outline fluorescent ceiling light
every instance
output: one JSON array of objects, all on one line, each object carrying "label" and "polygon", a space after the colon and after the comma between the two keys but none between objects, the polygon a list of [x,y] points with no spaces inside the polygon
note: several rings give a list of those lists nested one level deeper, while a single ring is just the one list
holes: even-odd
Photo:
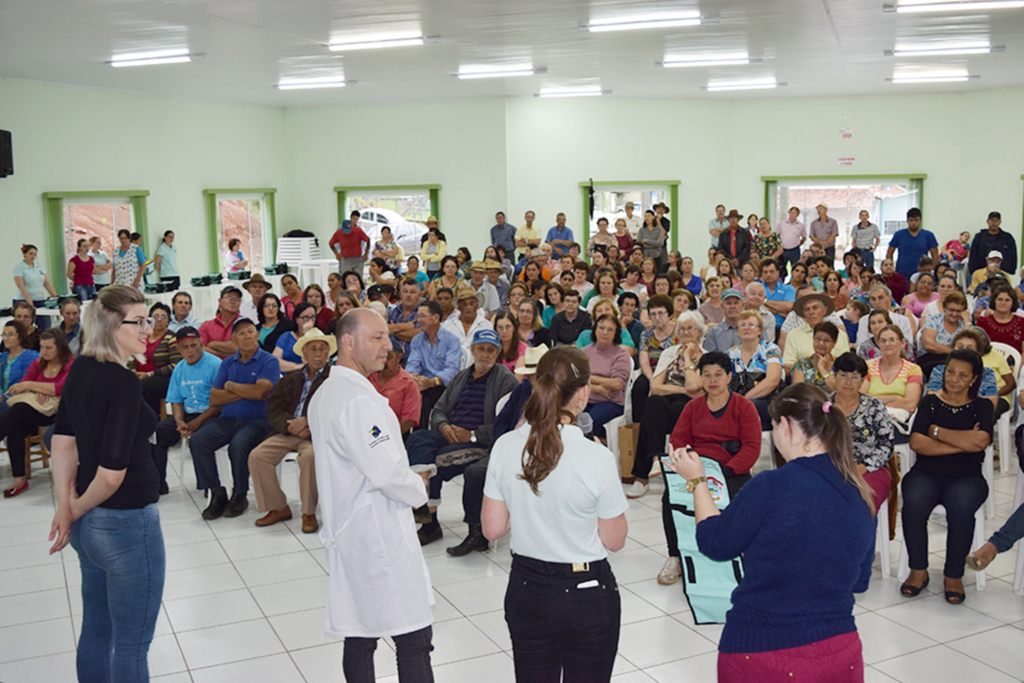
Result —
[{"label": "fluorescent ceiling light", "polygon": [[651,29],[682,27],[700,25],[702,21],[699,11],[695,11],[666,14],[641,15],[628,17],[619,17],[593,20],[585,27],[591,32],[606,32]]},{"label": "fluorescent ceiling light", "polygon": [[666,68],[685,67],[699,67],[716,66],[743,65],[762,62],[763,58],[735,57],[709,58],[708,57],[666,57],[664,61],[656,64]]},{"label": "fluorescent ceiling light", "polygon": [[363,41],[341,42],[332,43],[328,46],[331,51],[340,52],[359,50],[377,49],[423,45],[426,41],[423,36],[416,37],[376,40]]},{"label": "fluorescent ceiling light", "polygon": [[300,78],[283,79],[276,85],[277,89],[282,90],[317,89],[326,88],[339,88],[347,86],[344,76],[332,76],[328,77],[298,79]]},{"label": "fluorescent ceiling light", "polygon": [[117,55],[108,62],[112,67],[123,67],[153,65],[181,63],[191,62],[191,56],[187,49],[177,49]]},{"label": "fluorescent ceiling light", "polygon": [[887,81],[896,84],[917,84],[940,83],[963,82],[980,78],[976,75],[946,75],[942,76],[908,76],[888,78]]},{"label": "fluorescent ceiling light", "polygon": [[603,91],[600,86],[582,86],[573,88],[571,87],[555,89],[541,90],[537,96],[541,98],[589,97],[600,96],[611,91]]},{"label": "fluorescent ceiling light", "polygon": [[988,54],[994,52],[1000,52],[1005,50],[1004,46],[993,47],[991,46],[965,46],[961,47],[925,48],[886,50],[884,54],[888,57],[942,56],[963,55]]},{"label": "fluorescent ceiling light", "polygon": [[1006,9],[1019,9],[1024,8],[1024,0],[980,0],[976,1],[932,2],[914,4],[901,4],[884,6],[883,11],[887,12],[908,13],[928,13],[967,12]]},{"label": "fluorescent ceiling light", "polygon": [[520,65],[498,66],[487,66],[471,65],[461,67],[457,75],[459,79],[472,79],[495,78],[526,76],[534,75],[536,73],[543,73],[544,71],[536,69],[530,64],[518,64]]},{"label": "fluorescent ceiling light", "polygon": [[729,82],[709,83],[704,89],[709,92],[745,90],[772,89],[786,85],[785,83],[778,83],[774,81],[735,82]]}]

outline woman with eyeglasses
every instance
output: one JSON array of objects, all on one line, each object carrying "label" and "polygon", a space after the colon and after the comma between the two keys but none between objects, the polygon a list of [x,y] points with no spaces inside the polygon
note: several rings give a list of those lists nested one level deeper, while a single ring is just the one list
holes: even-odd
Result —
[{"label": "woman with eyeglasses", "polygon": [[[294,275],[287,274],[282,277],[281,282],[284,294],[281,300],[284,315],[294,319],[294,313],[295,309],[303,300],[303,291]],[[347,289],[349,282],[348,278],[343,275]],[[362,283],[360,279],[359,285],[361,290]]]},{"label": "woman with eyeglasses", "polygon": [[305,367],[305,360],[294,352],[293,348],[297,340],[316,325],[317,314],[313,305],[306,302],[301,302],[295,308],[294,322],[297,327],[280,335],[272,354],[279,359],[282,374]]},{"label": "woman with eyeglasses", "polygon": [[274,294],[269,292],[260,299],[258,310],[258,327],[260,346],[265,351],[273,353],[279,339],[284,333],[294,330],[295,326],[293,321],[282,315],[280,299]]},{"label": "woman with eyeglasses", "polygon": [[103,289],[84,312],[85,339],[82,355],[73,363],[56,417],[52,449],[53,480],[58,504],[50,536],[54,543],[50,553],[62,550],[70,542],[78,554],[82,577],[83,615],[77,650],[77,673],[79,681],[149,681],[147,658],[161,604],[165,569],[165,552],[157,507],[159,478],[149,442],[158,419],[142,398],[141,382],[126,366],[131,355],[145,353],[148,324],[144,296],[136,289],[114,284]]},{"label": "woman with eyeglasses", "polygon": [[147,321],[148,330],[145,353],[133,356],[129,361],[128,367],[133,370],[142,382],[143,398],[156,415],[160,415],[160,401],[166,397],[170,382],[171,373],[182,357],[177,348],[175,336],[168,331],[171,312],[167,305],[157,302],[149,310],[149,317]]},{"label": "woman with eyeglasses", "polygon": [[316,323],[316,327],[323,332],[327,331],[331,322],[334,317],[334,311],[327,307],[323,290],[318,284],[312,283],[306,287],[303,293],[303,301],[312,304],[317,314]]},{"label": "woman with eyeglasses", "polygon": [[28,339],[24,326],[16,320],[11,320],[4,324],[2,335],[4,349],[0,354],[0,417],[9,409],[7,391],[21,381],[30,365],[39,356],[38,352],[27,348]]}]

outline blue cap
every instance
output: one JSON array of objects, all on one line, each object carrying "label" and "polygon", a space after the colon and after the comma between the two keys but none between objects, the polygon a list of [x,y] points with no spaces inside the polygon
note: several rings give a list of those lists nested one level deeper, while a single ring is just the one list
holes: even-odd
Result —
[{"label": "blue cap", "polygon": [[732,297],[743,299],[743,296],[737,289],[730,287],[723,292],[721,296],[721,300],[724,301],[729,298]]},{"label": "blue cap", "polygon": [[484,343],[489,343],[500,349],[501,345],[500,339],[498,335],[495,331],[487,329],[482,330],[478,330],[474,335],[472,342],[473,345]]}]

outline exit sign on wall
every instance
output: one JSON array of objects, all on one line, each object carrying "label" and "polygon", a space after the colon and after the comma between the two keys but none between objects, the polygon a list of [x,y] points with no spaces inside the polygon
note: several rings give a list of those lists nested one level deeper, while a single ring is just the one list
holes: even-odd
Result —
[{"label": "exit sign on wall", "polygon": [[850,167],[855,166],[855,157],[849,156],[851,157],[838,157],[838,166],[846,166]]}]

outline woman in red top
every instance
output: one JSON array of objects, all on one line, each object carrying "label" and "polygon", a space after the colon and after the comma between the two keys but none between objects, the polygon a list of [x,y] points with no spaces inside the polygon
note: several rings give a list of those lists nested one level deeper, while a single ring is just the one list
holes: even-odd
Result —
[{"label": "woman in red top", "polygon": [[620,218],[615,221],[615,228],[616,232],[614,234],[620,254],[620,260],[624,261],[628,261],[633,246],[634,240],[628,229],[625,219]]},{"label": "woman in red top", "polygon": [[67,269],[67,276],[71,284],[71,291],[83,303],[94,297],[96,292],[93,274],[95,263],[94,259],[89,255],[89,244],[87,240],[81,238],[77,243],[77,253],[70,259]]},{"label": "woman in red top", "polygon": [[176,346],[176,337],[168,329],[171,312],[169,306],[157,301],[149,310],[149,317],[152,321],[152,327],[146,339],[146,350],[144,355],[131,357],[128,368],[133,370],[142,383],[144,400],[159,418],[161,414],[160,401],[166,398],[173,370],[182,357]]},{"label": "woman in red top", "polygon": [[304,301],[313,305],[317,314],[316,327],[326,333],[334,317],[334,311],[326,306],[325,297],[322,289],[319,285],[314,283],[307,286],[303,294]]},{"label": "woman in red top", "polygon": [[[281,281],[284,294],[281,298],[281,303],[284,313],[290,318],[294,318],[294,311],[296,306],[303,301],[303,293],[295,276],[290,274],[286,274],[282,277]],[[343,279],[348,280],[343,273]],[[360,278],[360,287],[361,289],[362,283]]]},{"label": "woman in red top", "polygon": [[1017,299],[1008,285],[996,285],[992,290],[989,301],[989,308],[978,317],[976,324],[988,334],[992,342],[1005,343],[1020,352],[1024,343],[1024,318],[1015,314],[1019,306]]},{"label": "woman in red top", "polygon": [[[25,438],[38,434],[39,428],[53,424],[59,398],[63,392],[64,383],[73,360],[71,352],[63,332],[55,327],[42,332],[40,339],[40,356],[32,362],[25,374],[23,380],[9,389],[11,407],[0,420],[0,438],[7,438],[7,445],[14,481],[11,487],[4,491],[4,498],[17,496],[28,488],[25,457]],[[43,413],[30,403],[14,402],[14,397],[28,392],[34,393],[33,403],[43,408]]]}]

